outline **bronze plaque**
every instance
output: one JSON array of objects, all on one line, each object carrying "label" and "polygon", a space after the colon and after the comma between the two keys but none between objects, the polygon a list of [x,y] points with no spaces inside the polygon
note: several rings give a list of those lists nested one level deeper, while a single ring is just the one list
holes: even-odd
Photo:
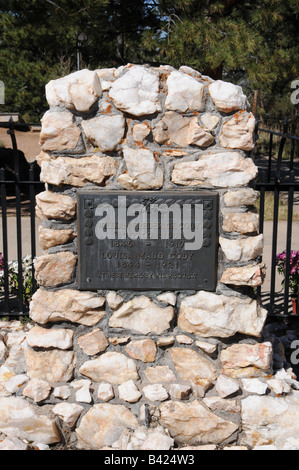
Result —
[{"label": "bronze plaque", "polygon": [[218,225],[218,194],[210,192],[146,191],[139,192],[121,191],[83,191],[78,191],[78,240],[79,250],[78,283],[79,289],[86,290],[118,289],[139,290],[202,290],[215,291],[217,280]]}]

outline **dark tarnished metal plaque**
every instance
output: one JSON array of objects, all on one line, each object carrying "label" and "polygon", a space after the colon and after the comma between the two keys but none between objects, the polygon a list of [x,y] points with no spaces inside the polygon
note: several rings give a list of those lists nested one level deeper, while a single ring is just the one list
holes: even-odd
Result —
[{"label": "dark tarnished metal plaque", "polygon": [[135,290],[181,290],[188,289],[213,291],[216,287],[217,277],[218,228],[218,194],[210,192],[161,192],[147,191],[141,192],[119,191],[78,191],[78,227],[79,249],[78,284],[81,290],[122,289]]}]

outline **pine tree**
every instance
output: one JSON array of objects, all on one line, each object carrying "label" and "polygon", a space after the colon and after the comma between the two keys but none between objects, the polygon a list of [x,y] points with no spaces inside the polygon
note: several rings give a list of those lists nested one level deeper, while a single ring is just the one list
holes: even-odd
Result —
[{"label": "pine tree", "polygon": [[161,17],[161,29],[159,35],[146,32],[146,43],[152,54],[155,61],[166,63],[177,67],[186,64],[215,79],[225,79],[241,85],[252,100],[255,89],[259,91],[260,112],[272,114],[274,119],[280,118],[285,114],[294,112],[294,107],[290,101],[291,90],[290,85],[293,80],[299,78],[299,46],[296,40],[298,25],[299,5],[297,0],[266,0],[262,2],[258,0],[245,1],[241,0],[159,0],[159,6]]},{"label": "pine tree", "polygon": [[262,115],[268,113],[275,119],[288,113],[294,115],[298,106],[291,103],[290,96],[293,91],[290,87],[292,81],[299,78],[299,46],[296,40],[299,10],[298,0],[208,0],[25,0],[0,0],[0,78],[5,84],[6,105],[1,110],[20,111],[22,121],[38,121],[47,107],[44,95],[45,84],[51,79],[65,75],[76,70],[77,42],[80,32],[87,38],[81,43],[82,67],[93,69],[133,63],[168,64],[177,67],[188,65],[213,78],[227,80],[241,85],[251,100],[255,89],[259,91],[259,111]]},{"label": "pine tree", "polygon": [[150,1],[142,0],[28,0],[0,0],[0,78],[5,84],[6,105],[0,108],[3,110],[20,112],[22,120],[26,122],[38,121],[48,107],[45,98],[45,85],[48,81],[75,71],[77,67],[78,35],[83,32],[86,39],[81,43],[82,67],[93,69],[100,67],[118,66],[130,62],[143,61],[141,34],[146,27],[156,28],[159,24],[156,11]]}]

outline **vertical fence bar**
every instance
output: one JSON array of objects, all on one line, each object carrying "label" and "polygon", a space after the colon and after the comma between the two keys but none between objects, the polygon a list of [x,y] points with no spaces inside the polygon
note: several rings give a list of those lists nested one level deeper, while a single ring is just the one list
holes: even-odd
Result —
[{"label": "vertical fence bar", "polygon": [[[294,192],[294,186],[290,186],[288,196],[288,215],[287,228],[286,251],[286,270],[285,275],[284,298],[284,315],[288,315],[289,306],[289,302],[290,270],[291,249],[292,233],[293,212]],[[294,183],[295,176],[294,174],[294,170],[292,170],[290,176],[290,183]]]},{"label": "vertical fence bar", "polygon": [[[262,172],[260,180],[261,182],[260,191],[259,212],[259,234],[263,234],[264,232],[264,227],[265,207],[265,172]],[[260,299],[261,297],[261,286],[257,286],[257,294]]]},{"label": "vertical fence bar", "polygon": [[277,181],[280,182],[281,170],[281,164],[283,153],[284,148],[286,141],[286,136],[288,129],[288,121],[289,120],[285,119],[284,124],[283,135],[281,139],[278,154],[277,163],[275,176]]},{"label": "vertical fence bar", "polygon": [[30,165],[29,174],[29,182],[30,188],[29,186],[30,204],[30,216],[31,238],[31,246],[32,268],[32,293],[33,295],[36,290],[36,283],[34,269],[34,259],[36,255],[36,242],[35,231],[36,227],[35,218],[35,196],[34,177],[34,173],[33,164]]},{"label": "vertical fence bar", "polygon": [[10,126],[9,133],[11,137],[13,148],[14,169],[16,181],[15,184],[16,211],[16,224],[17,246],[17,253],[18,273],[17,277],[18,287],[18,295],[17,293],[19,313],[24,313],[23,294],[23,280],[22,257],[22,233],[21,210],[21,193],[19,181],[20,181],[19,164],[19,159],[16,140],[13,124],[12,120],[10,120]]},{"label": "vertical fence bar", "polygon": [[[282,190],[288,192],[288,211],[286,241],[286,267],[283,298],[283,309],[279,306],[280,313],[285,317],[290,315],[290,283],[292,252],[292,235],[295,192],[299,190],[299,184],[296,178],[298,169],[295,166],[295,161],[296,143],[299,138],[288,134],[288,122],[285,118],[284,123],[283,133],[279,133],[257,128],[257,132],[262,131],[270,134],[269,145],[269,159],[265,174],[268,182],[264,183],[263,174],[260,170],[260,180],[258,184],[258,188],[260,192],[260,221],[259,230],[262,234],[264,225],[264,207],[265,195],[267,191],[274,191],[274,197],[273,221],[272,240],[272,261],[270,278],[270,297],[269,314],[278,313],[278,309],[275,306],[276,300],[276,254],[278,242],[279,212],[280,195]],[[290,160],[290,172],[285,181],[281,181],[282,177],[281,172],[283,153],[287,139],[291,139]],[[273,135],[281,136],[275,170],[273,173]]]},{"label": "vertical fence bar", "polygon": [[265,189],[266,191],[265,184],[265,172],[262,172],[261,177],[260,195],[259,208],[260,206],[259,213],[259,233],[262,234],[264,233],[264,228],[265,208]]},{"label": "vertical fence bar", "polygon": [[271,132],[269,142],[269,152],[268,167],[267,182],[270,182],[271,178],[272,162],[272,158],[273,140],[273,135]]},{"label": "vertical fence bar", "polygon": [[5,175],[5,171],[2,167],[0,170],[1,190],[1,200],[2,222],[2,228],[3,250],[3,277],[4,299],[4,312],[0,312],[0,313],[8,314],[10,309],[9,306],[9,284],[8,261],[8,241],[7,232],[8,234],[7,225],[7,205],[6,196]]},{"label": "vertical fence bar", "polygon": [[275,297],[275,293],[276,271],[276,261],[278,233],[278,224],[279,202],[279,188],[276,183],[274,194],[274,200],[273,221],[272,244],[271,270],[270,289],[270,308],[272,313],[274,313]]},{"label": "vertical fence bar", "polygon": [[290,166],[290,171],[292,171],[294,167],[294,162],[295,146],[295,140],[293,139],[291,139],[291,149]]},{"label": "vertical fence bar", "polygon": [[281,170],[281,164],[284,147],[286,140],[286,136],[288,125],[287,119],[285,119],[284,124],[284,133],[281,139],[279,149],[276,168],[275,175],[275,184],[274,199],[273,222],[273,227],[272,248],[271,271],[270,301],[270,308],[272,312],[274,311],[275,301],[275,294],[276,272],[276,261],[277,249],[278,233],[279,211],[279,202]]}]

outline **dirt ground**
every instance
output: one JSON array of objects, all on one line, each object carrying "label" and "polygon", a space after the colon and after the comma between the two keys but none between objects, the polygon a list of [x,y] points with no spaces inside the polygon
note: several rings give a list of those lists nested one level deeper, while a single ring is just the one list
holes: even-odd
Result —
[{"label": "dirt ground", "polygon": [[[40,132],[38,131],[23,132],[15,131],[18,149],[23,152],[28,162],[30,163],[35,160],[36,156],[41,152],[41,148],[39,144]],[[7,129],[0,128],[0,140],[6,148],[12,148],[11,137],[7,133]]]}]

